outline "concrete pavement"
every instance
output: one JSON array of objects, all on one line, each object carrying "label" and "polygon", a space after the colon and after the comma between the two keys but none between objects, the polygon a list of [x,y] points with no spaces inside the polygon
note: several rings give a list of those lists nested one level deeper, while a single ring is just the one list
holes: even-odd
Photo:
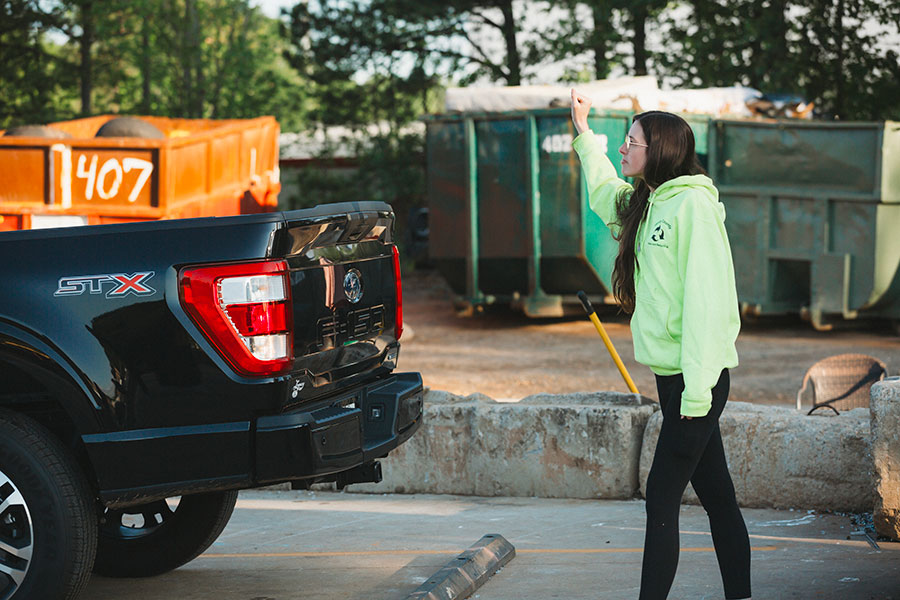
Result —
[{"label": "concrete pavement", "polygon": [[[487,533],[500,533],[516,547],[517,556],[471,597],[479,600],[608,599],[637,599],[644,525],[644,501],[615,501],[425,495],[373,495],[327,492],[243,491],[229,526],[210,550],[180,569],[156,578],[123,580],[93,577],[83,597],[93,600],[165,599],[202,600],[307,600],[317,599],[402,600],[449,560]],[[900,543],[879,542],[877,551],[863,537],[850,534],[857,529],[848,516],[773,509],[743,509],[751,537],[754,599],[900,600]],[[680,521],[682,552],[671,599],[724,598],[704,509],[683,505]]]}]

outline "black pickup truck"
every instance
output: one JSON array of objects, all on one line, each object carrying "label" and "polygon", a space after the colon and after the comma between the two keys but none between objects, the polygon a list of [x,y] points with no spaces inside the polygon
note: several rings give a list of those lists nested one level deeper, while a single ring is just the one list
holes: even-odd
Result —
[{"label": "black pickup truck", "polygon": [[423,386],[419,373],[395,373],[402,327],[401,277],[390,206],[375,202],[358,202],[276,213],[0,233],[0,598],[14,600],[72,598],[80,594],[92,571],[109,576],[147,576],[171,570],[196,557],[212,543],[227,524],[240,489],[290,481],[298,488],[332,480],[338,485],[381,480],[378,460],[411,436],[421,424]]}]

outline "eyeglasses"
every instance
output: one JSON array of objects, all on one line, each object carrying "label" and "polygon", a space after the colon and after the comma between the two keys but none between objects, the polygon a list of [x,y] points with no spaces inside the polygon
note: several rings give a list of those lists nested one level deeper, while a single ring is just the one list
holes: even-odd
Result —
[{"label": "eyeglasses", "polygon": [[624,143],[627,152],[629,151],[631,146],[649,147],[647,144],[639,143],[631,140],[631,136],[626,136]]}]

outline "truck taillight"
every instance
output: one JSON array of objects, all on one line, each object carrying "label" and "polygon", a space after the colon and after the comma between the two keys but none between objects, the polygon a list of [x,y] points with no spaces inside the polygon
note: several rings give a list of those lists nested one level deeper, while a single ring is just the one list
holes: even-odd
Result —
[{"label": "truck taillight", "polygon": [[395,279],[396,305],[395,326],[395,337],[398,341],[401,336],[403,328],[402,301],[402,290],[400,266],[399,253],[397,246],[393,246],[393,267]]},{"label": "truck taillight", "polygon": [[224,359],[240,374],[251,376],[271,376],[280,374],[290,369],[292,362],[292,313],[287,264],[283,261],[264,261],[251,263],[183,268],[179,277],[182,306]]}]

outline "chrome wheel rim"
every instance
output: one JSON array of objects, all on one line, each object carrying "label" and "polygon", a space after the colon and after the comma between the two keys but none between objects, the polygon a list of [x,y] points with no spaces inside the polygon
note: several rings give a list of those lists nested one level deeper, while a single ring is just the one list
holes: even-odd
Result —
[{"label": "chrome wheel rim", "polygon": [[102,535],[116,539],[131,540],[145,537],[154,533],[174,516],[180,501],[180,496],[167,499],[155,501],[144,505],[122,509],[105,509],[100,529]]},{"label": "chrome wheel rim", "polygon": [[34,546],[33,523],[27,503],[13,481],[0,470],[0,599],[4,600],[11,597],[21,586],[31,564]]}]

